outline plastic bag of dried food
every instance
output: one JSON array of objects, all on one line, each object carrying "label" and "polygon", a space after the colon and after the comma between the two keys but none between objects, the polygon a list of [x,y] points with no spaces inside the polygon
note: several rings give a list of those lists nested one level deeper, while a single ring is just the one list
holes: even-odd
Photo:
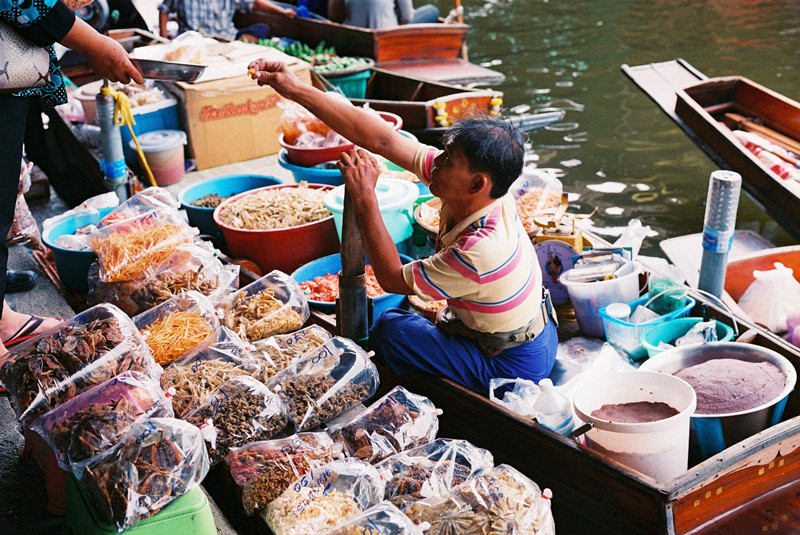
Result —
[{"label": "plastic bag of dried food", "polygon": [[143,372],[155,378],[160,377],[161,369],[155,362],[147,345],[132,320],[114,305],[97,305],[14,348],[0,357],[0,383],[12,394],[12,403],[19,419],[26,423],[92,387],[102,383],[128,370]]},{"label": "plastic bag of dried food", "polygon": [[268,382],[271,377],[288,367],[292,361],[300,357],[307,352],[320,346],[331,339],[333,335],[318,325],[312,325],[291,333],[272,336],[268,338],[254,342],[251,351],[254,356],[261,362],[262,372],[258,378],[263,382]]},{"label": "plastic bag of dried food", "polygon": [[515,198],[518,212],[526,232],[531,233],[538,230],[533,218],[552,211],[559,207],[562,201],[563,186],[560,180],[551,174],[544,173],[537,169],[525,168],[523,173],[512,185],[509,190]]},{"label": "plastic bag of dried food", "polygon": [[231,328],[243,338],[253,342],[266,338],[272,335],[289,333],[302,328],[310,313],[307,301],[297,282],[281,271],[275,270],[227,297],[220,304],[219,308],[227,327]]},{"label": "plastic bag of dried food", "polygon": [[209,470],[208,456],[199,429],[185,421],[172,418],[152,418],[138,421],[116,446],[96,457],[86,465],[81,483],[91,496],[96,510],[113,526],[119,531],[131,528],[138,522],[160,511],[175,499],[191,491],[199,485]]},{"label": "plastic bag of dried food", "polygon": [[30,249],[43,249],[40,232],[36,221],[31,212],[25,199],[24,195],[30,188],[31,183],[30,174],[33,163],[26,163],[22,160],[18,191],[12,225],[6,237],[6,241],[8,245],[17,244],[23,244]]},{"label": "plastic bag of dried food", "polygon": [[384,498],[402,510],[419,500],[443,498],[455,487],[474,476],[492,468],[494,463],[492,454],[486,450],[475,446],[468,441],[445,438],[440,438],[430,443],[398,453],[378,463],[375,467],[388,478]]},{"label": "plastic bag of dried food", "polygon": [[753,320],[775,333],[786,333],[788,329],[788,319],[796,310],[800,309],[800,283],[793,275],[793,270],[779,262],[775,262],[774,269],[760,271],[754,269],[753,274],[754,279],[739,299],[738,304]]},{"label": "plastic bag of dried food", "polygon": [[248,349],[248,344],[232,331],[224,327],[220,327],[213,334],[209,344],[200,344],[167,367],[161,377],[161,387],[171,394],[173,407],[177,417],[182,418],[198,407],[212,393],[233,377],[244,375],[258,376],[261,370],[259,362],[252,355]]},{"label": "plastic bag of dried food", "polygon": [[284,110],[279,118],[279,129],[284,136],[284,141],[290,145],[295,145],[302,134],[310,133],[323,140],[331,130],[326,124],[310,112],[300,105],[291,101],[282,101],[277,105]]},{"label": "plastic bag of dried food", "polygon": [[160,263],[170,256],[180,244],[190,242],[199,231],[186,223],[177,211],[164,209],[157,209],[117,223],[96,229],[90,234],[89,243],[99,259],[101,280],[108,282],[126,281],[141,278],[148,268]]},{"label": "plastic bag of dried food", "polygon": [[170,211],[176,211],[181,207],[177,197],[164,188],[156,187],[152,187],[143,190],[119,205],[101,219],[97,226],[101,228],[127,220],[157,209],[162,209]]},{"label": "plastic bag of dried food", "polygon": [[512,533],[516,535],[556,535],[550,502],[552,494],[547,488],[543,493],[536,483],[509,465],[501,464],[459,485],[444,500],[423,500],[415,503],[405,510],[406,515],[419,525],[425,522],[431,524],[425,535],[443,535],[453,533]]},{"label": "plastic bag of dried food", "polygon": [[428,443],[435,439],[438,428],[438,416],[441,412],[428,398],[410,392],[398,385],[360,414],[348,422],[328,429],[328,433],[336,440],[342,441],[346,454],[372,463],[376,463],[398,452]]},{"label": "plastic bag of dried food", "polygon": [[403,512],[389,502],[384,501],[360,513],[355,515],[331,529],[322,533],[324,535],[423,535],[423,531],[416,526]]},{"label": "plastic bag of dried food", "polygon": [[278,498],[269,504],[264,515],[268,525],[276,535],[315,535],[340,523],[382,501],[384,490],[384,482],[375,467],[357,459],[348,458],[334,461],[318,468],[313,469],[294,481]]},{"label": "plastic bag of dried food", "polygon": [[212,468],[227,455],[231,449],[258,440],[269,440],[284,430],[288,422],[286,406],[280,398],[255,378],[248,376],[240,376],[229,380],[207,398],[202,405],[186,416],[185,420],[197,426],[208,443],[209,458]]},{"label": "plastic bag of dried food", "polygon": [[186,31],[175,38],[165,48],[163,60],[185,63],[203,64],[206,59],[206,47],[215,43],[213,39],[204,37],[199,33],[195,31]]},{"label": "plastic bag of dried food", "polygon": [[246,513],[251,516],[254,511],[264,509],[298,478],[314,468],[318,468],[342,456],[341,445],[336,443],[324,432],[294,434],[285,438],[254,442],[233,450],[225,459],[234,480],[242,490],[242,501]]},{"label": "plastic bag of dried food", "polygon": [[369,398],[374,394],[379,383],[378,371],[361,347],[349,339],[336,336],[321,346],[307,353],[269,381],[267,386],[284,399],[289,409],[290,418],[294,424],[297,431],[306,431],[324,424],[348,409]]},{"label": "plastic bag of dried food", "polygon": [[160,387],[158,380],[140,372],[128,371],[100,385],[93,387],[36,419],[30,427],[42,436],[51,447],[61,468],[72,471],[78,478],[82,477],[83,468],[87,460],[114,446],[131,428],[140,417],[173,417],[171,402]]}]

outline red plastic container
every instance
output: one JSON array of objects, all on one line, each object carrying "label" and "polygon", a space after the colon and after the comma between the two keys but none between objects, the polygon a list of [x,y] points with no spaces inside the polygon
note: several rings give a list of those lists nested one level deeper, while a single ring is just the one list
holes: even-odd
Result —
[{"label": "red plastic container", "polygon": [[47,502],[46,507],[49,512],[57,516],[66,516],[66,484],[67,472],[59,467],[54,452],[39,434],[28,429],[24,429],[25,444],[24,451],[32,451],[41,467],[45,476],[47,496]]},{"label": "red plastic container", "polygon": [[[219,217],[220,212],[226,206],[247,195],[252,195],[264,190],[293,187],[297,184],[284,184],[251,190],[227,199],[216,208],[213,215],[216,224],[221,229],[231,256],[249,259],[256,263],[264,273],[277,269],[288,274],[300,266],[320,257],[339,252],[339,240],[333,216],[318,221],[284,229],[268,230],[254,230],[234,228],[222,222]],[[309,188],[315,189],[332,190],[334,186],[318,184],[308,184]]]},{"label": "red plastic container", "polygon": [[[355,145],[351,143],[344,144],[332,147],[310,148],[302,148],[291,145],[285,142],[283,134],[279,134],[279,143],[287,152],[287,159],[291,164],[301,166],[310,167],[324,162],[338,159],[340,154],[355,147]],[[398,131],[402,128],[403,122],[401,117],[393,113],[380,111],[378,113]]]}]

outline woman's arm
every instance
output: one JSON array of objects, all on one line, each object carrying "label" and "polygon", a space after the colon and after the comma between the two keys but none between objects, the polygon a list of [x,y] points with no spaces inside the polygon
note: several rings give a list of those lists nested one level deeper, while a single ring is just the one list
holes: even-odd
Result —
[{"label": "woman's arm", "polygon": [[99,75],[112,81],[116,81],[126,84],[133,80],[140,84],[144,82],[142,75],[132,64],[127,53],[121,45],[113,39],[99,33],[82,19],[76,18],[73,26],[59,43],[82,54],[86,57],[91,68]]}]

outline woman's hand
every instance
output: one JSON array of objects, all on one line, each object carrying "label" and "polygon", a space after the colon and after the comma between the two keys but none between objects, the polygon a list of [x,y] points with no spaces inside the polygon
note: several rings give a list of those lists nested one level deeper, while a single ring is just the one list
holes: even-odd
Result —
[{"label": "woman's hand", "polygon": [[144,83],[144,79],[141,73],[134,67],[122,45],[113,39],[99,33],[80,18],[76,18],[72,28],[62,40],[61,44],[82,54],[86,57],[89,64],[96,74],[104,78],[126,84],[132,80],[140,84]]}]

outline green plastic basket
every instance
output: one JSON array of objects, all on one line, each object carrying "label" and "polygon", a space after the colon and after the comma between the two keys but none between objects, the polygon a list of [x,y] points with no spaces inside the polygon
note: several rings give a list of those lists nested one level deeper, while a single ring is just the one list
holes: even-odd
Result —
[{"label": "green plastic basket", "polygon": [[371,72],[368,67],[365,70],[349,75],[338,77],[330,73],[325,73],[326,78],[330,83],[338,88],[348,98],[364,99],[366,95],[367,82],[370,76]]}]

